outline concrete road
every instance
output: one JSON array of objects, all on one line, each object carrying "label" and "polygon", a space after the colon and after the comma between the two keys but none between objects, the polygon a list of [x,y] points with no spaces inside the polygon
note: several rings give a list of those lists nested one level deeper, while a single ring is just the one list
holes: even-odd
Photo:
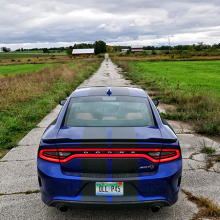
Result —
[{"label": "concrete road", "polygon": [[[64,214],[54,208],[46,206],[41,200],[40,193],[34,191],[39,190],[37,178],[37,169],[36,164],[37,150],[40,139],[45,129],[57,116],[62,106],[57,106],[49,115],[45,117],[39,125],[28,134],[19,142],[19,146],[11,150],[5,157],[0,160],[0,219],[45,219],[49,220],[62,219],[149,219],[161,219],[166,220],[179,219],[191,219],[194,213],[198,213],[198,209],[195,204],[188,201],[185,194],[181,191],[179,195],[179,199],[177,203],[171,207],[162,209],[159,213],[152,213],[148,210],[97,211],[85,210],[70,210]],[[192,130],[186,129],[180,124],[171,121],[172,126],[178,134],[183,152],[183,169],[182,188],[196,195],[202,195],[211,198],[215,202],[219,204],[220,198],[220,191],[219,184],[220,180],[219,169],[219,163],[217,163],[207,171],[206,164],[206,155],[199,153],[202,146],[207,145],[211,145],[220,153],[219,144],[203,137],[198,137],[194,135]],[[98,85],[111,86],[129,86],[130,82],[117,73],[119,69],[112,63],[110,59],[106,56],[99,70],[89,79],[83,82],[81,86],[94,86]],[[165,111],[163,108],[159,110]]]}]

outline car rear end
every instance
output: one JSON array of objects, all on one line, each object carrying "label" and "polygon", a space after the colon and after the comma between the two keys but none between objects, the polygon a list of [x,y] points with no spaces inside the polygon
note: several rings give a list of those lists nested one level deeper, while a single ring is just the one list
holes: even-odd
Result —
[{"label": "car rear end", "polygon": [[[94,96],[95,91],[90,95],[85,96],[85,91],[81,91],[81,96],[71,96],[63,108],[60,115],[55,123],[49,126],[42,138],[39,149],[38,156],[38,176],[43,202],[48,205],[57,207],[76,208],[108,209],[109,208],[119,209],[128,208],[147,208],[169,206],[173,204],[177,201],[181,181],[182,163],[180,145],[175,135],[168,126],[162,124],[156,109],[151,100],[143,92],[129,91],[129,95],[112,89],[112,95],[107,95],[98,91]],[[133,93],[138,93],[135,97]]]}]

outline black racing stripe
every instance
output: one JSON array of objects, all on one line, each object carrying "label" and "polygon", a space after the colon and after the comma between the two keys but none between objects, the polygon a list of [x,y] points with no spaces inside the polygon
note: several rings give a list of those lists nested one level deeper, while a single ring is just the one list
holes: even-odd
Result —
[{"label": "black racing stripe", "polygon": [[112,196],[112,202],[123,201],[138,201],[138,191],[137,189],[133,184],[138,183],[138,181],[135,181],[135,183],[132,180],[132,183],[130,182],[124,182],[124,195],[122,196]]},{"label": "black racing stripe", "polygon": [[138,147],[138,142],[112,142],[112,148],[117,149],[137,149]]},{"label": "black racing stripe", "polygon": [[[96,187],[95,182],[89,182],[86,180],[81,180],[81,187],[83,187],[82,191],[81,192],[81,201],[98,201],[96,202],[100,201],[107,202],[107,196],[96,196]],[[108,179],[104,180],[107,181],[107,180]]]},{"label": "black racing stripe", "polygon": [[[93,139],[100,140],[102,139],[107,140],[107,127],[85,127],[84,132],[82,138],[82,140],[90,139],[89,140]],[[107,142],[106,143],[107,145]]]},{"label": "black racing stripe", "polygon": [[[94,142],[93,142],[87,143],[89,142],[82,143],[81,147],[84,148],[98,148],[101,146],[105,148],[106,148],[107,144],[106,139],[107,141],[107,128],[93,127],[86,127],[83,134],[82,139],[86,140],[87,139],[91,140],[94,139],[102,139],[106,140],[96,146]],[[100,173],[107,174],[107,160],[105,157],[104,159],[100,158],[95,159],[93,158],[83,158],[82,160],[81,158],[82,173]],[[83,188],[81,192],[81,200],[84,201],[100,201],[107,202],[107,196],[96,196],[95,182],[90,182],[89,180],[85,180],[81,179],[81,185]],[[106,178],[102,178],[102,181],[107,181],[107,176],[106,174]],[[91,178],[91,181],[94,181],[94,178]],[[97,182],[102,182],[98,180],[97,178]]]},{"label": "black racing stripe", "polygon": [[[121,128],[123,127],[113,127],[112,130],[112,139],[124,139],[125,142],[122,143],[115,142],[112,143],[112,147],[115,148],[130,148],[137,149],[138,147],[138,140],[136,136],[136,133],[133,127]],[[120,181],[122,180],[118,177],[117,173],[136,173],[138,170],[138,158],[121,158],[123,159],[118,158],[114,158],[112,161],[112,171],[113,169],[112,181]],[[128,178],[128,182],[124,182],[124,196],[112,196],[112,200],[113,202],[122,201],[138,201],[138,191],[137,189],[139,184],[139,180],[132,180],[130,183],[130,178]],[[129,141],[129,139],[132,139],[132,142],[126,142],[127,140]]]},{"label": "black racing stripe", "polygon": [[126,141],[127,140],[131,139],[133,140],[137,140],[136,132],[135,131],[134,127],[112,127],[112,137],[113,141],[115,139],[124,139],[125,143]]},{"label": "black racing stripe", "polygon": [[138,158],[113,158],[112,161],[112,172],[113,174],[126,173],[137,173],[138,171]]},{"label": "black racing stripe", "polygon": [[81,148],[84,149],[107,149],[106,143],[107,144],[106,140],[101,142],[97,142],[95,141],[93,142],[92,140],[88,140],[90,141],[81,142]]},{"label": "black racing stripe", "polygon": [[107,159],[105,158],[81,158],[81,161],[82,173],[94,173],[107,174]]}]

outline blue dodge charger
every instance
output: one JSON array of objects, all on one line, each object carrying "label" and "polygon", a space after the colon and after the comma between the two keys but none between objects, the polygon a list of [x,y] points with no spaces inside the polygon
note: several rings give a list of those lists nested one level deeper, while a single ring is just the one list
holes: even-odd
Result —
[{"label": "blue dodge charger", "polygon": [[182,159],[180,146],[177,137],[170,126],[160,116],[155,106],[158,102],[150,99],[146,92],[141,89],[126,87],[89,87],[76,89],[67,100],[59,101],[63,106],[57,119],[48,127],[43,135],[39,146],[37,163],[38,171],[38,179],[41,192],[42,201],[49,206],[53,206],[64,212],[70,209],[82,208],[101,209],[150,208],[153,212],[157,212],[163,207],[173,205],[178,199],[178,194],[180,187],[182,171]]}]

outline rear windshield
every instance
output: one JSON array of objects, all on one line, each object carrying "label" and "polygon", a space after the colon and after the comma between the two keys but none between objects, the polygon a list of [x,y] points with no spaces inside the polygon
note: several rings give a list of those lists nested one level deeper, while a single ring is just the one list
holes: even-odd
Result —
[{"label": "rear windshield", "polygon": [[153,126],[155,125],[153,116],[152,111],[147,98],[132,97],[122,96],[115,97],[113,96],[109,97],[105,96],[88,96],[90,97],[71,98],[66,114],[64,122],[64,126],[71,127],[92,127],[97,126],[112,127],[135,126],[133,127],[144,126]]}]

